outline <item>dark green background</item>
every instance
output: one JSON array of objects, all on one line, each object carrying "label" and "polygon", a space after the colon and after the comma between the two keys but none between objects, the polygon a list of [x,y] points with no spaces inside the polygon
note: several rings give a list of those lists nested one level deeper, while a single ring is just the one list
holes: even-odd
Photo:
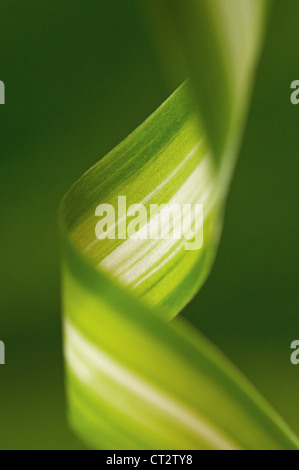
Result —
[{"label": "dark green background", "polygon": [[[65,418],[59,296],[59,236],[57,224],[57,208],[62,195],[79,176],[146,118],[172,91],[165,81],[137,0],[26,0],[0,0],[0,79],[6,84],[6,106],[0,106],[1,206],[0,339],[6,343],[7,365],[0,368],[0,449],[70,449],[83,447],[69,430]],[[290,364],[290,344],[298,336],[298,186],[299,108],[290,104],[290,83],[299,77],[299,59],[297,52],[299,41],[299,2],[286,0],[276,3],[270,23],[266,45],[259,72],[247,131],[229,201],[225,227],[218,257],[210,279],[197,297],[187,308],[185,314],[237,364],[299,434],[299,409],[298,402],[299,368]]]}]

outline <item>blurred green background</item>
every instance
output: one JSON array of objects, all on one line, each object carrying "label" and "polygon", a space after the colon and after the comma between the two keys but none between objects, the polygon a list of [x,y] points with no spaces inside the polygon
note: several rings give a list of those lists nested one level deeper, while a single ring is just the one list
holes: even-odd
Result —
[{"label": "blurred green background", "polygon": [[[37,0],[0,0],[0,79],[6,84],[6,106],[0,106],[1,164],[1,204],[0,339],[6,343],[7,365],[0,368],[0,449],[79,449],[83,447],[70,431],[66,423],[61,339],[59,278],[59,236],[57,224],[57,207],[64,193],[80,175],[103,156],[156,109],[172,90],[161,70],[161,64],[138,0],[54,0],[48,2]],[[186,308],[184,315],[228,355],[252,381],[299,435],[299,409],[298,402],[299,368],[290,364],[290,343],[299,336],[297,239],[299,227],[297,202],[299,193],[298,186],[299,108],[290,104],[290,83],[299,76],[299,58],[297,54],[299,2],[286,0],[275,5],[270,23],[265,49],[259,71],[247,130],[229,200],[225,227],[218,257],[210,279],[194,301]]]}]

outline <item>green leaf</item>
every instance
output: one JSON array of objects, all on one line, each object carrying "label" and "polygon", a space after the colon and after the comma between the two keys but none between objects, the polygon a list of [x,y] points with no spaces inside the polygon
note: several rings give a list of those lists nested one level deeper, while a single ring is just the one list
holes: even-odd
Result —
[{"label": "green leaf", "polygon": [[[210,271],[220,237],[227,190],[227,174],[232,171],[218,165],[215,153],[224,129],[218,129],[228,119],[226,107],[221,110],[221,116],[207,117],[207,106],[201,106],[200,119],[189,84],[185,83],[137,130],[77,182],[64,199],[60,215],[63,238],[63,300],[65,335],[65,352],[70,421],[78,434],[93,448],[118,449],[299,449],[298,440],[272,409],[239,372],[210,344],[196,331],[179,318],[168,323],[191,299],[202,285]],[[198,250],[186,250],[186,239],[161,238],[150,240],[141,236],[148,228],[160,225],[159,212],[150,214],[150,205],[176,204],[173,229],[182,222],[183,213],[177,208],[185,204],[203,204],[203,223],[197,224],[200,214],[193,217],[186,226],[184,236],[203,237],[203,247]],[[118,239],[116,232],[123,229],[125,211],[119,205],[119,196],[126,197],[127,208],[133,204],[143,203],[151,217],[138,225],[138,239]],[[115,208],[115,219],[106,227],[111,238],[98,240],[96,236],[97,206],[108,203]],[[207,2],[197,2],[196,7],[209,18],[208,26],[222,7],[230,20],[232,13],[238,19],[242,9],[233,12],[216,1],[210,13]],[[198,56],[203,68],[210,62],[219,65],[214,48],[207,45],[204,49],[200,47]],[[259,53],[255,35],[249,48],[241,47],[244,54]],[[234,77],[245,95],[247,88],[239,83],[246,75]],[[225,150],[221,159],[223,163],[233,158]],[[204,79],[203,84],[206,93],[211,94],[210,84]],[[260,10],[254,13],[254,24],[261,21]],[[218,128],[213,137],[208,121]],[[215,39],[216,31],[211,30],[208,35]],[[213,69],[208,69],[213,84]],[[240,135],[239,120],[235,125]]]},{"label": "green leaf", "polygon": [[[64,204],[68,226],[73,240],[95,265],[118,279],[148,305],[156,308],[160,315],[170,318],[177,314],[197,291],[209,272],[219,238],[221,198],[218,187],[214,165],[202,133],[196,111],[193,106],[187,84],[184,84],[163,106],[123,143],[84,176],[68,195]],[[142,203],[150,214],[150,205],[169,202],[171,204],[204,204],[204,224],[205,242],[203,248],[197,251],[185,251],[185,239],[131,240],[108,239],[99,241],[95,236],[95,226],[98,220],[95,216],[96,207],[102,203],[111,204],[116,210],[116,231],[119,227],[118,196],[126,196],[127,208],[134,203]],[[174,223],[181,224],[183,214],[178,212]],[[159,217],[151,217],[151,225],[158,225]]]},{"label": "green leaf", "polygon": [[163,48],[164,60],[172,71],[172,75],[180,76],[187,71],[191,77],[201,116],[216,162],[227,166],[230,160],[235,160],[243,131],[256,65],[259,58],[268,10],[272,0],[142,0],[155,23],[154,35],[159,39],[159,46]]}]

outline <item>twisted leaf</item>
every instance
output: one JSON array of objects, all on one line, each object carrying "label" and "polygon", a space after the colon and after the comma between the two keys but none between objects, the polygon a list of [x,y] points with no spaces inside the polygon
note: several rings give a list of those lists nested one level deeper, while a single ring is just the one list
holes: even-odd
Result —
[{"label": "twisted leaf", "polygon": [[[159,0],[157,8],[162,7],[171,29],[179,34],[179,41],[189,64],[194,59],[196,71],[191,77],[201,77],[197,84],[197,106],[188,82],[181,86],[144,124],[79,180],[64,199],[61,210],[61,223],[63,235],[63,303],[65,323],[65,352],[70,421],[78,434],[92,447],[110,449],[297,449],[298,440],[267,403],[231,364],[196,331],[180,319],[169,322],[191,299],[202,285],[210,271],[220,236],[227,189],[241,135],[254,68],[261,40],[264,9],[258,6],[263,3],[252,0],[200,1]],[[203,213],[195,211],[184,226],[183,238],[163,237],[165,221],[162,205],[166,203],[174,206],[171,233],[184,222],[181,207],[185,205],[203,205]],[[106,226],[107,239],[96,238],[96,227],[99,220],[98,208],[100,204],[111,204],[115,209],[115,219]],[[125,214],[129,206],[128,220],[134,220],[134,204],[142,204],[150,216],[136,225],[135,236],[127,239]],[[186,241],[203,239],[202,249],[186,250]],[[160,230],[160,237],[150,240],[143,235],[150,230]],[[192,16],[197,26],[187,32],[187,24]],[[217,95],[217,105],[213,101],[213,92]],[[222,90],[217,85],[225,79]],[[151,213],[152,204],[158,209]]]}]

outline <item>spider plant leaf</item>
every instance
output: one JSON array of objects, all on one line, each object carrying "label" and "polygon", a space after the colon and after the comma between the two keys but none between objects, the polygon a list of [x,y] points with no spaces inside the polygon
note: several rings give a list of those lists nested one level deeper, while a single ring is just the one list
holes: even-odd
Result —
[{"label": "spider plant leaf", "polygon": [[155,25],[154,33],[160,47],[164,51],[163,59],[172,71],[172,76],[179,76],[187,72],[190,76],[201,116],[216,162],[227,166],[230,159],[234,162],[241,139],[247,113],[256,66],[259,59],[271,0],[158,0],[142,0]]},{"label": "spider plant leaf", "polygon": [[[200,114],[193,98],[192,87],[186,82],[139,128],[79,180],[65,197],[61,207],[60,216],[63,244],[63,300],[67,383],[70,423],[89,446],[99,449],[292,449],[299,448],[297,439],[277,414],[248,382],[217,349],[180,318],[171,321],[191,299],[202,285],[210,271],[220,238],[227,187],[222,182],[225,177],[215,158],[217,151],[228,155],[224,148],[233,114],[230,97],[221,112],[231,115],[218,116],[204,104]],[[174,205],[172,231],[183,221],[183,212],[178,209],[184,204],[203,207],[203,212],[195,212],[185,224],[182,238],[164,237],[149,238],[142,236],[155,228],[164,229],[163,209],[158,207],[162,204]],[[207,18],[206,28],[210,27],[218,13],[239,18],[241,8],[233,12],[229,1],[227,9],[221,2],[215,1],[213,9],[208,8],[208,2],[194,2],[185,6],[191,16],[193,5]],[[219,56],[214,47],[198,47],[196,59],[204,68],[210,63],[218,64]],[[134,237],[126,237],[127,221],[135,218],[133,204],[141,204],[149,216],[136,225]],[[96,235],[100,208],[114,208],[114,216],[105,224],[106,236],[101,239]],[[254,42],[249,46],[241,45],[243,54],[257,55],[259,48],[254,29],[246,40]],[[248,87],[239,83],[248,74],[232,76],[244,94]],[[186,249],[186,243],[198,239],[200,249]],[[257,8],[252,25],[260,24],[262,12]],[[212,93],[206,76],[202,83],[206,94]],[[216,80],[214,67],[208,67],[212,83]],[[208,35],[216,42],[216,32],[213,28]],[[230,55],[233,44],[229,40],[226,45]],[[251,0],[241,0],[250,9]],[[214,135],[209,126],[217,126]],[[241,31],[237,27],[236,40]]]}]

